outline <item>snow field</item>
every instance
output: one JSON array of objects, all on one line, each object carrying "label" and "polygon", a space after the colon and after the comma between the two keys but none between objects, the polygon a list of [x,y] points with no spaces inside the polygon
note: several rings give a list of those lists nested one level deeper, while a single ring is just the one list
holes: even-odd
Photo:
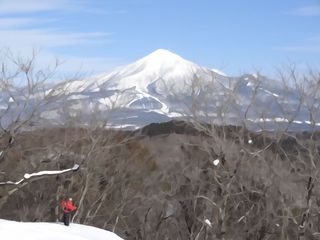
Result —
[{"label": "snow field", "polygon": [[43,222],[31,223],[25,223],[13,221],[4,220],[0,219],[0,233],[1,239],[6,240],[124,240],[112,232],[101,229],[94,227],[83,225],[71,223],[69,227],[65,226],[61,223],[47,223]]}]

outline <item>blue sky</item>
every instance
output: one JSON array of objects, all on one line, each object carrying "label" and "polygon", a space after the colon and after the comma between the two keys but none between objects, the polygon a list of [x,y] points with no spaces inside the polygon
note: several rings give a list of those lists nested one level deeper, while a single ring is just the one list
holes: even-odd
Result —
[{"label": "blue sky", "polygon": [[61,71],[68,72],[98,73],[109,70],[116,66],[127,64],[138,59],[159,48],[167,49],[183,57],[200,65],[221,70],[231,75],[235,75],[250,71],[259,70],[267,74],[273,71],[275,67],[290,63],[320,67],[320,0],[267,0],[263,1],[251,0],[95,0],[0,0],[0,48],[9,48],[16,53],[23,55],[30,54],[32,48],[38,49],[40,62],[47,65],[56,57],[62,61]]}]

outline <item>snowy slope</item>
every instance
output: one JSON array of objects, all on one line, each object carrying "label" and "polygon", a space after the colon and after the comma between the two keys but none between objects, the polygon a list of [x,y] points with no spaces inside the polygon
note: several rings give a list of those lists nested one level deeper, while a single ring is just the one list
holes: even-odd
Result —
[{"label": "snowy slope", "polygon": [[186,81],[192,79],[194,74],[200,74],[206,78],[211,77],[214,72],[190,62],[167,50],[159,49],[139,60],[122,68],[117,70],[98,80],[100,82],[104,82],[109,89],[119,89],[123,90],[133,88],[140,92],[149,92],[148,87],[152,84],[156,84],[158,92],[163,93],[163,89],[161,87],[171,88],[172,86],[176,87],[181,91]]},{"label": "snowy slope", "polygon": [[2,220],[0,218],[0,233],[1,239],[6,240],[119,240],[123,239],[111,232],[97,228],[89,226],[71,223],[69,227],[67,227],[60,223],[25,223],[12,221]]},{"label": "snowy slope", "polygon": [[113,106],[132,109],[138,109],[151,112],[169,117],[176,117],[182,115],[176,112],[168,98],[173,95],[189,95],[191,91],[190,87],[195,76],[204,81],[211,82],[213,78],[221,80],[221,86],[225,81],[226,77],[215,71],[194,64],[167,50],[159,49],[137,61],[124,67],[120,67],[109,73],[80,81],[78,80],[67,84],[65,88],[72,96],[68,96],[70,100],[83,100],[80,102],[87,102],[91,100],[93,95],[95,95],[95,99],[99,104],[101,109],[107,109]]},{"label": "snowy slope", "polygon": [[195,74],[210,80],[214,76],[220,75],[218,70],[212,70],[202,67],[183,58],[167,50],[159,49],[131,64],[117,68],[112,72],[81,81],[75,81],[68,86],[69,92],[77,92],[80,88],[80,91],[86,90],[89,91],[98,91],[102,88],[106,88],[110,90],[124,90],[134,88],[140,92],[149,92],[148,87],[152,84],[157,83],[158,87],[161,87],[160,82],[168,88],[174,86],[181,90],[181,89],[185,83],[193,78]]},{"label": "snowy slope", "polygon": [[[202,117],[204,121],[227,124],[242,124],[244,120],[248,124],[265,126],[269,129],[274,129],[275,125],[282,124],[285,128],[290,120],[294,128],[307,129],[310,125],[310,116],[306,105],[299,106],[299,93],[293,89],[285,88],[282,83],[263,76],[258,76],[254,74],[247,74],[237,77],[231,77],[218,70],[202,67],[183,58],[167,50],[159,49],[137,61],[125,66],[119,67],[110,72],[85,79],[80,79],[64,84],[60,84],[48,90],[47,94],[56,94],[65,91],[62,100],[53,103],[44,107],[41,116],[45,121],[63,123],[75,118],[81,124],[86,124],[91,121],[93,116],[96,121],[107,122],[107,126],[120,128],[124,126],[128,128],[137,128],[151,123],[169,121],[173,118],[180,118],[187,117],[196,112],[198,119]],[[14,105],[9,101],[11,96],[5,96],[0,101],[0,114],[7,105]],[[315,126],[320,127],[320,113],[314,115]],[[315,100],[320,104],[320,99]],[[313,98],[308,102],[314,102]]]},{"label": "snowy slope", "polygon": [[[135,62],[122,67],[116,68],[114,71],[87,79],[79,80],[74,81],[65,85],[60,89],[66,89],[68,94],[67,100],[67,104],[70,104],[70,112],[76,112],[81,109],[85,109],[89,112],[94,109],[98,109],[102,112],[107,112],[112,108],[117,108],[117,110],[113,115],[112,125],[118,127],[123,125],[139,127],[154,122],[159,122],[168,121],[172,118],[181,117],[185,115],[185,109],[186,102],[181,102],[185,100],[190,102],[189,97],[193,90],[192,85],[195,78],[200,79],[202,83],[215,82],[215,91],[224,91],[228,82],[228,77],[219,74],[218,70],[212,70],[202,67],[183,58],[167,50],[160,49]],[[53,111],[48,112],[42,115],[45,118],[57,117],[57,113]]]}]

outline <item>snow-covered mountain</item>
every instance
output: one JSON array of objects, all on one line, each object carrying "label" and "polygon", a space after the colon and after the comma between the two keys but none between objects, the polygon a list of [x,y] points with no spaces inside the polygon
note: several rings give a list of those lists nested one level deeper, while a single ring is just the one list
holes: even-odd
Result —
[{"label": "snow-covered mountain", "polygon": [[[311,124],[310,115],[306,105],[300,104],[301,97],[296,90],[285,86],[281,83],[263,76],[259,76],[252,74],[245,74],[239,77],[230,77],[218,70],[202,67],[183,58],[167,50],[160,49],[135,62],[118,68],[110,72],[89,78],[79,79],[66,83],[60,84],[46,91],[46,95],[55,95],[63,92],[63,98],[43,107],[42,117],[50,121],[64,122],[76,119],[84,124],[94,121],[102,122],[107,121],[107,126],[136,128],[150,123],[168,121],[174,118],[180,118],[192,116],[204,121],[220,124],[240,124],[244,123],[248,126],[255,129],[264,128],[274,129],[275,125],[286,127],[289,123],[296,128],[308,128]],[[314,114],[313,125],[320,127],[320,114]],[[319,99],[312,99],[312,102],[320,102]]]},{"label": "snow-covered mountain", "polygon": [[[160,49],[129,65],[117,68],[114,71],[87,79],[70,82],[60,88],[68,93],[68,103],[72,112],[76,112],[86,106],[86,110],[98,109],[106,113],[112,109],[118,110],[113,112],[112,125],[121,126],[141,126],[153,122],[161,122],[186,115],[188,110],[187,105],[191,102],[190,96],[200,95],[200,88],[214,83],[215,91],[224,91],[229,83],[229,78],[218,71],[205,68],[186,60],[175,54],[167,50]],[[51,110],[42,116],[51,118],[50,117],[58,115]]]},{"label": "snow-covered mountain", "polygon": [[199,74],[199,77],[203,77],[209,79],[218,74],[218,70],[212,70],[205,68],[186,60],[179,56],[167,50],[162,49],[158,49],[145,57],[133,63],[126,66],[117,68],[113,71],[107,74],[103,74],[94,78],[85,80],[87,82],[76,81],[69,86],[69,90],[73,92],[86,90],[95,91],[99,91],[100,89],[119,90],[126,90],[134,88],[140,92],[149,92],[149,86],[156,86],[158,91],[161,93],[168,88],[173,86],[178,88],[178,90],[183,90],[186,81],[190,81],[194,76],[195,74]]},{"label": "snow-covered mountain", "polygon": [[67,227],[60,223],[47,223],[41,222],[27,223],[4,220],[0,220],[0,233],[1,239],[8,240],[73,240],[119,240],[123,239],[111,232],[101,229],[94,227],[77,224],[71,224]]},{"label": "snow-covered mountain", "polygon": [[203,81],[210,81],[214,78],[219,76],[223,82],[226,78],[214,71],[206,68],[201,67],[189,61],[185,60],[179,56],[166,50],[160,49],[133,63],[123,67],[118,68],[108,74],[102,75],[83,81],[75,81],[67,85],[67,91],[73,95],[69,99],[84,99],[93,95],[100,95],[101,99],[97,99],[101,104],[105,104],[110,108],[113,102],[119,107],[133,109],[139,109],[151,111],[170,117],[177,116],[167,99],[176,95],[186,95],[190,94],[192,82],[196,76]]}]

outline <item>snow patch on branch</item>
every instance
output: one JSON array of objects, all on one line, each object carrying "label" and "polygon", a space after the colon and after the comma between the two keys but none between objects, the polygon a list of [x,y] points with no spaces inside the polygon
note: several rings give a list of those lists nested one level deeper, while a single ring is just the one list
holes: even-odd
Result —
[{"label": "snow patch on branch", "polygon": [[212,227],[212,224],[210,220],[209,219],[205,219],[205,223],[210,227]]},{"label": "snow patch on branch", "polygon": [[219,159],[214,159],[216,160],[212,160],[214,161],[212,162],[214,166],[215,166],[219,165],[220,161]]},{"label": "snow patch on branch", "polygon": [[70,168],[62,170],[43,171],[38,172],[29,174],[30,173],[25,173],[23,178],[18,181],[14,182],[10,181],[4,182],[0,182],[0,186],[3,185],[18,185],[27,180],[33,177],[37,177],[51,175],[59,175],[68,172],[72,171],[76,171],[79,169],[79,165],[77,164],[76,164],[71,168]]}]

